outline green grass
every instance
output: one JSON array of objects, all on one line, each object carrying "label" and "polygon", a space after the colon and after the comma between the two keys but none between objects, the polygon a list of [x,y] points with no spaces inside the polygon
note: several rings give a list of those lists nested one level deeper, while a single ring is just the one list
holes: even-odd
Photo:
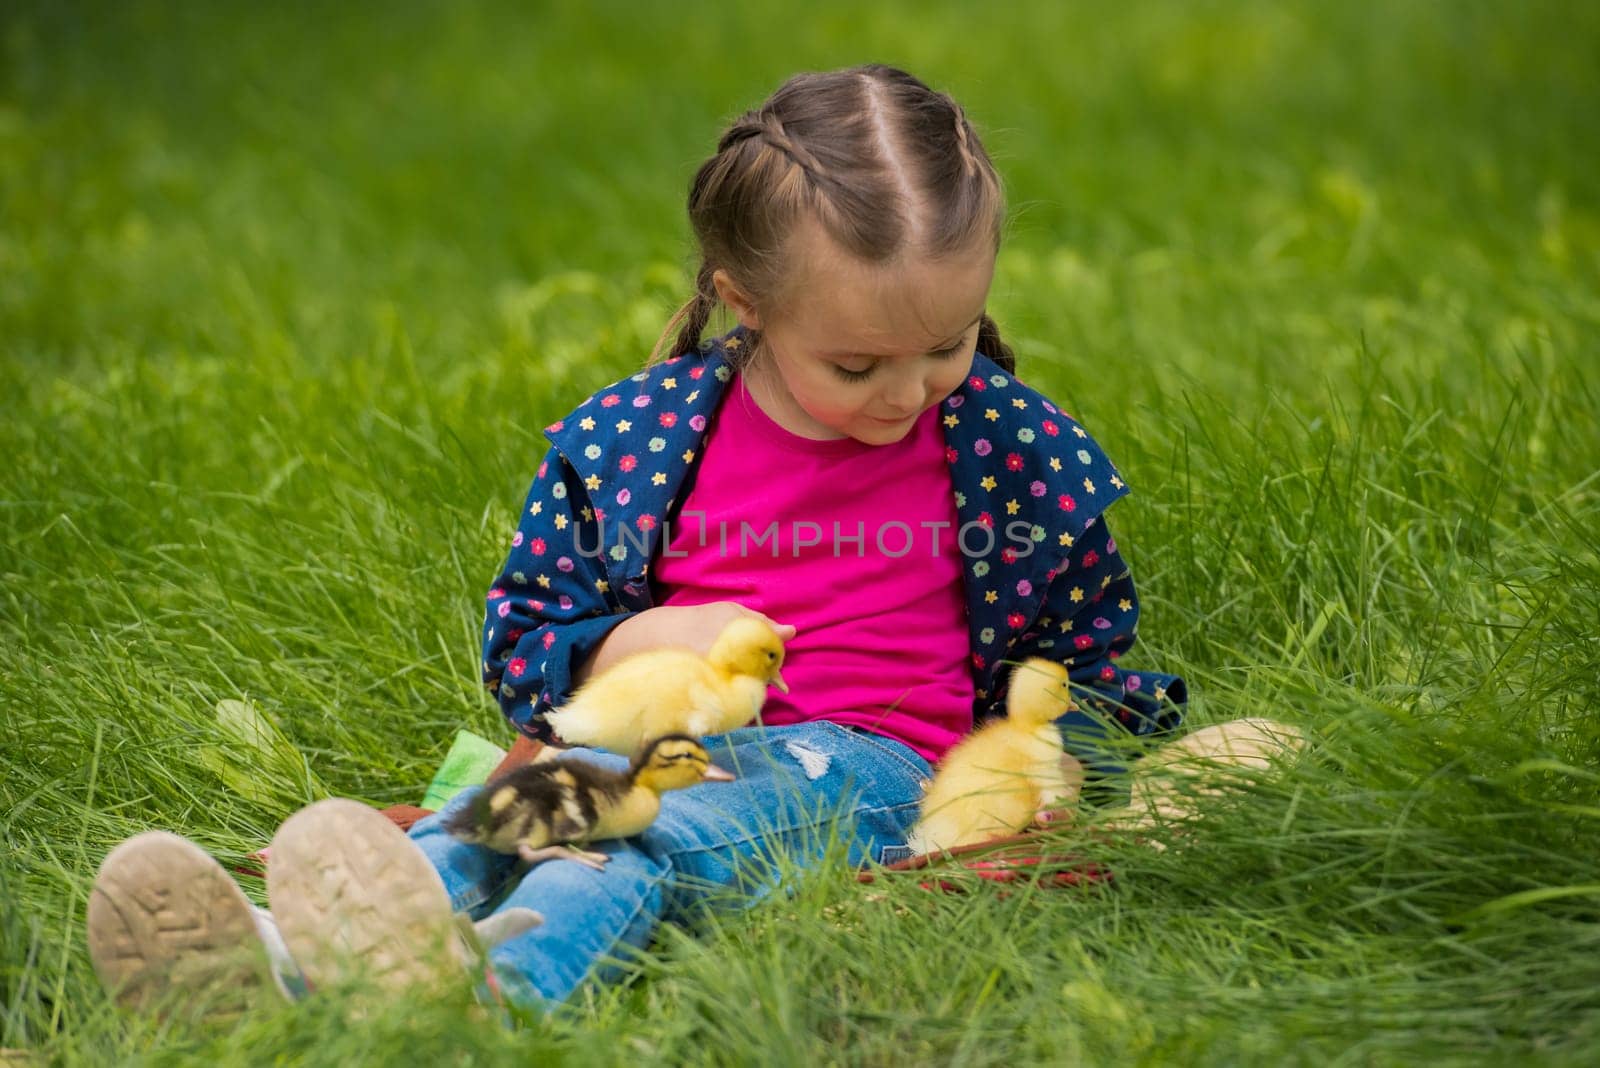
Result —
[{"label": "green grass", "polygon": [[[1019,8],[744,4],[689,24],[677,6],[503,5],[5,5],[0,35],[0,1043],[66,1062],[641,1061],[760,1063],[1580,1063],[1600,1040],[1600,305],[1600,9],[1583,3],[1207,3]],[[476,680],[480,603],[543,445],[539,428],[642,360],[691,275],[682,199],[722,123],[794,72],[874,59],[900,63],[964,101],[1007,179],[1014,211],[991,305],[1030,380],[1085,420],[1137,491],[1113,519],[1147,602],[1139,662],[1182,670],[1195,690],[1194,722],[1265,713],[1303,725],[1317,741],[1287,779],[1225,803],[1165,852],[1063,836],[1116,871],[1114,884],[1082,891],[931,896],[911,886],[858,886],[839,862],[800,880],[796,895],[661,941],[627,984],[592,990],[571,1013],[514,1032],[470,1020],[465,998],[408,1001],[349,1024],[338,997],[265,1013],[222,1035],[115,1016],[89,970],[81,923],[94,866],[115,841],[151,825],[176,829],[233,860],[320,789],[381,803],[416,800],[457,728],[510,737]],[[199,759],[218,699],[247,696],[289,737],[307,767],[262,769],[260,790],[241,791]]]}]

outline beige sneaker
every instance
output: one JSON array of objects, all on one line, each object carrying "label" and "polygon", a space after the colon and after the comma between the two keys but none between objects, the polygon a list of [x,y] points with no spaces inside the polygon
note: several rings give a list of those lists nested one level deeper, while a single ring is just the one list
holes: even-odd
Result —
[{"label": "beige sneaker", "polygon": [[219,863],[193,842],[165,831],[150,831],[123,841],[105,857],[97,874],[87,907],[87,934],[91,960],[102,983],[123,1006],[165,1012],[178,1010],[233,1014],[290,993],[272,964],[254,907]]},{"label": "beige sneaker", "polygon": [[89,897],[87,925],[89,953],[100,981],[124,1008],[228,1017],[279,998],[296,1000],[308,994],[307,972],[323,983],[359,973],[375,977],[388,989],[435,977],[440,961],[482,969],[489,948],[539,925],[543,918],[530,908],[504,909],[476,924],[451,913],[443,884],[425,856],[393,824],[376,811],[352,801],[329,800],[302,809],[279,830],[268,866],[268,892],[281,917],[251,904],[228,873],[199,846],[169,831],[144,832],[121,843],[103,861]]},{"label": "beige sneaker", "polygon": [[[1203,727],[1162,745],[1139,760],[1133,771],[1129,806],[1106,815],[1111,826],[1143,831],[1162,825],[1179,826],[1203,817],[1205,802],[1220,795],[1225,789],[1247,787],[1254,777],[1287,765],[1308,745],[1306,735],[1295,726],[1263,718],[1243,718]],[[1161,843],[1153,841],[1149,844],[1164,849]]]},{"label": "beige sneaker", "polygon": [[387,990],[399,991],[416,984],[435,982],[455,966],[477,974],[484,966],[485,948],[539,924],[543,919],[533,910],[516,909],[475,926],[454,914],[442,880],[424,853],[384,815],[362,803],[330,798],[300,810],[282,825],[272,843],[267,875],[269,902],[290,953],[313,987],[363,976]]}]

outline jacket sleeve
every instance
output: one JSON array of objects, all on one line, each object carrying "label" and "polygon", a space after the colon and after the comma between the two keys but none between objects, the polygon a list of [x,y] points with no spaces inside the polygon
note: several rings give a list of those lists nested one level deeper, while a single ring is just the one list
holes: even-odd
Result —
[{"label": "jacket sleeve", "polygon": [[[1036,655],[1066,664],[1078,708],[1058,719],[1066,749],[1103,771],[1125,762],[1115,756],[1117,735],[1145,736],[1167,732],[1179,726],[1188,694],[1182,677],[1121,666],[1121,657],[1135,643],[1139,605],[1131,575],[1102,516],[1085,528],[1051,578],[1038,616],[1007,657],[1015,663]],[[1114,743],[1104,751],[1095,743],[1104,740]]]},{"label": "jacket sleeve", "polygon": [[573,689],[573,674],[611,629],[631,615],[609,591],[601,550],[603,517],[590,504],[583,482],[559,450],[552,448],[541,464],[527,498],[505,565],[488,593],[482,668],[484,682],[513,726],[522,734],[541,741],[553,740],[543,714],[565,703]]}]

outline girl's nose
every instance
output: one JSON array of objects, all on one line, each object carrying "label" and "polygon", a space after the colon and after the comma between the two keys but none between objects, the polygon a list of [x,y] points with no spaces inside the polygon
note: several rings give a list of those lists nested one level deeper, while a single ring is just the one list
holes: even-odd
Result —
[{"label": "girl's nose", "polygon": [[920,409],[924,394],[921,382],[916,380],[910,380],[893,385],[886,393],[885,400],[887,406],[898,412],[907,413]]}]

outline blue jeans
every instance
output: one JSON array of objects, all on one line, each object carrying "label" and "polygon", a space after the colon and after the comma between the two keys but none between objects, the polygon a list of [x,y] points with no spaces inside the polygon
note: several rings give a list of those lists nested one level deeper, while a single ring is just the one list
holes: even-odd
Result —
[{"label": "blue jeans", "polygon": [[[523,906],[542,913],[545,923],[492,949],[489,957],[505,997],[516,1004],[563,1003],[592,971],[605,977],[629,947],[646,947],[659,921],[688,922],[701,907],[748,906],[775,888],[784,867],[817,863],[835,841],[846,850],[850,864],[898,859],[917,813],[922,781],[931,774],[929,762],[895,740],[821,721],[791,726],[746,728],[704,739],[715,763],[739,777],[735,783],[708,783],[663,795],[660,816],[648,830],[632,838],[595,843],[591,848],[611,856],[602,872],[562,859],[527,868],[516,859],[455,840],[442,829],[441,819],[472,800],[477,788],[461,792],[441,812],[416,823],[409,835],[438,869],[455,909],[478,920],[502,908]],[[560,758],[625,768],[625,759],[596,749],[573,749]]]}]

